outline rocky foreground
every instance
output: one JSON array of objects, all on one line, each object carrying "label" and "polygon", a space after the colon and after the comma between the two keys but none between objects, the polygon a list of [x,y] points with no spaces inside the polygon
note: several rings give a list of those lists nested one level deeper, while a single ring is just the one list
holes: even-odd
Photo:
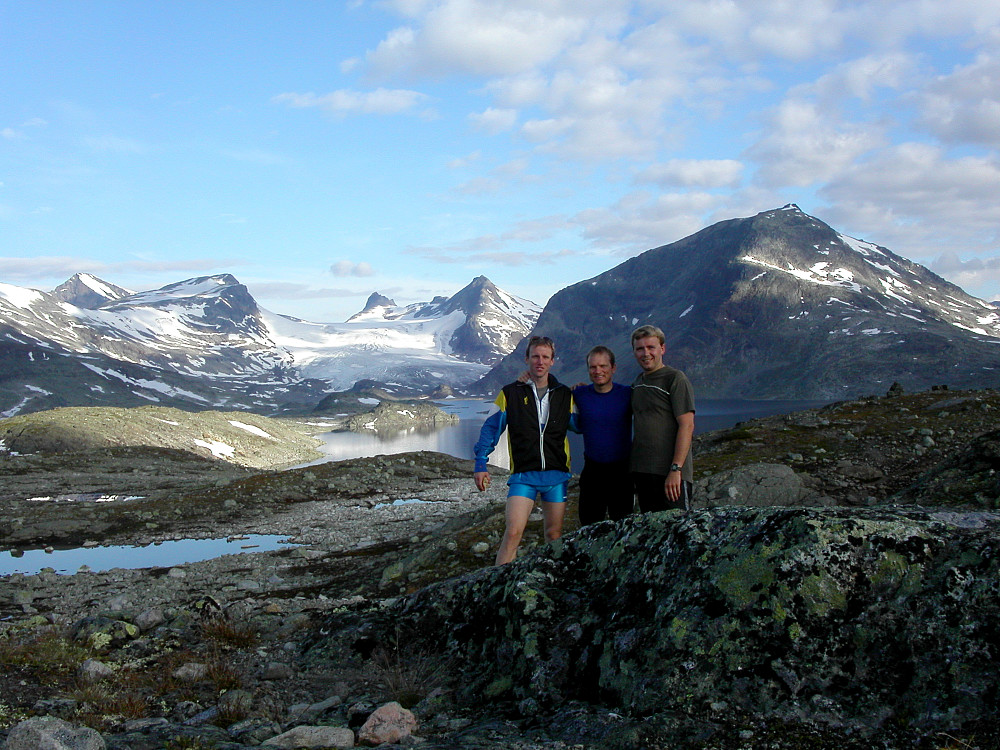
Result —
[{"label": "rocky foreground", "polygon": [[[7,748],[40,747],[42,735],[74,748],[192,748],[401,746],[491,748],[606,748],[999,747],[997,738],[1000,505],[1000,393],[937,391],[866,399],[749,423],[698,437],[695,456],[700,508],[598,525],[540,545],[537,520],[521,559],[501,569],[489,565],[503,526],[503,482],[480,495],[471,485],[471,463],[428,453],[348,461],[279,472],[262,472],[172,449],[131,446],[0,457],[0,547],[150,543],[175,538],[280,533],[297,544],[281,551],[241,554],[168,568],[6,576],[0,586],[0,731]],[[116,502],[58,501],[72,487],[133,498]]]}]

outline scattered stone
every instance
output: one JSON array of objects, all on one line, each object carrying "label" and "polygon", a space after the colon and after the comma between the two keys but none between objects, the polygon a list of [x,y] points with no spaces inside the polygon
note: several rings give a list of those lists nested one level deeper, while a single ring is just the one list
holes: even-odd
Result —
[{"label": "scattered stone", "polygon": [[306,748],[351,748],[355,746],[354,733],[351,729],[342,727],[322,726],[299,726],[261,743],[261,747],[270,747],[291,749]]},{"label": "scattered stone", "polygon": [[208,665],[200,663],[189,662],[173,670],[172,675],[174,678],[183,682],[192,683],[204,680],[208,674]]},{"label": "scattered stone", "polygon": [[[896,706],[921,686],[921,672],[903,664],[915,687],[869,704],[871,714],[852,727],[841,722],[846,702],[829,692],[841,685],[863,701],[866,673],[877,672],[892,682],[896,636],[877,641],[848,666],[794,659],[775,650],[783,644],[836,643],[839,633],[817,635],[812,629],[825,619],[862,639],[870,632],[847,617],[866,612],[865,605],[834,606],[838,590],[852,603],[859,590],[827,572],[856,559],[855,576],[882,582],[869,625],[877,635],[879,606],[913,614],[900,630],[926,661],[936,658],[928,640],[949,632],[923,597],[928,578],[951,582],[953,616],[966,630],[966,640],[952,651],[952,671],[923,693],[926,706],[942,706],[956,690],[973,702],[977,686],[964,681],[965,650],[974,649],[990,605],[979,589],[982,576],[974,570],[976,537],[993,535],[1000,496],[1000,433],[994,433],[1000,398],[993,392],[967,395],[904,394],[892,400],[845,402],[797,416],[751,420],[723,439],[696,437],[698,481],[742,465],[783,465],[774,476],[801,479],[802,502],[843,507],[823,512],[859,525],[850,542],[829,534],[830,560],[815,563],[813,580],[790,585],[797,555],[812,554],[786,537],[775,517],[758,525],[760,558],[734,558],[726,571],[716,563],[725,523],[690,528],[644,546],[672,551],[671,566],[683,561],[687,543],[716,574],[712,583],[678,572],[680,589],[669,600],[637,593],[667,565],[659,562],[617,589],[635,594],[618,611],[628,629],[594,628],[591,590],[558,578],[546,561],[559,548],[584,577],[595,564],[578,544],[598,530],[575,532],[572,504],[563,542],[541,544],[530,527],[520,564],[534,571],[528,578],[485,565],[502,529],[503,488],[484,494],[470,491],[470,464],[432,454],[374,458],[225,480],[227,468],[204,465],[205,492],[159,474],[162,464],[148,454],[91,456],[93,471],[37,469],[52,459],[5,456],[0,466],[0,493],[41,494],[26,483],[124,481],[108,470],[130,459],[136,483],[174,487],[141,504],[26,503],[5,494],[0,513],[6,541],[52,547],[98,539],[102,544],[145,544],[173,538],[219,538],[246,533],[287,534],[298,547],[235,555],[168,568],[59,574],[52,570],[0,578],[0,632],[55,632],[53,626],[101,615],[111,631],[90,630],[103,650],[100,661],[142,670],[183,663],[162,658],[174,651],[193,663],[211,653],[222,654],[238,688],[225,690],[207,679],[185,685],[150,708],[162,715],[110,725],[103,738],[113,750],[258,745],[299,724],[360,727],[393,692],[361,675],[384,633],[401,647],[406,669],[430,669],[432,653],[395,608],[415,594],[452,597],[452,581],[507,577],[506,595],[492,612],[448,632],[440,643],[478,631],[485,639],[494,620],[513,632],[494,661],[510,667],[485,686],[463,671],[480,657],[448,662],[448,690],[432,689],[412,706],[430,746],[464,748],[677,747],[709,731],[718,747],[757,745],[787,750],[745,700],[768,674],[774,689],[758,706],[787,693],[790,708],[780,721],[820,717],[827,746],[847,746],[874,725],[914,734],[878,746],[925,746],[944,731],[986,749],[996,709],[980,708],[980,725],[961,732],[968,707],[941,709],[940,722],[922,729],[905,720],[920,710]],[[666,714],[689,717],[662,730],[627,706],[605,711],[587,707],[588,696],[635,696],[649,657],[630,659],[628,648],[642,637],[645,619],[672,615],[658,625],[674,649],[694,648],[697,632],[720,622],[718,587],[733,593],[746,582],[747,615],[769,613],[773,619],[719,631],[702,646],[732,668],[708,690],[696,655],[682,663],[686,691],[709,697]],[[872,520],[851,506],[904,520],[911,511],[899,502],[932,509],[931,520],[970,535],[954,548],[954,566],[915,574],[915,551],[938,554],[954,533],[936,528],[926,536],[872,541]],[[19,716],[35,714],[75,721],[80,703],[47,698],[20,675],[0,675],[0,699]],[[648,536],[637,519],[600,526],[619,530],[613,572],[623,568]],[[332,616],[354,619],[343,649],[319,660],[317,644]],[[223,618],[252,635],[251,646],[204,640],[215,618]],[[758,579],[765,563],[783,550],[793,557],[771,583]],[[755,647],[771,661],[757,665],[751,657],[753,628],[778,629]],[[728,481],[722,505],[762,486]],[[580,690],[581,701],[551,701],[553,684]],[[400,563],[387,601],[377,586],[393,563]],[[996,669],[984,658],[973,669],[987,689]],[[827,614],[801,615],[796,606],[833,601]],[[798,506],[787,512],[827,533],[825,524]],[[472,587],[464,605],[479,613],[484,589]],[[563,614],[549,631],[532,623],[547,612]],[[857,559],[858,545],[880,545],[876,557]],[[588,688],[587,679],[608,672],[610,683]],[[579,679],[558,680],[580,665],[590,665]],[[676,660],[669,654],[660,663],[662,682]],[[372,631],[373,615],[392,624],[385,631]],[[410,747],[424,740],[411,734],[397,744]],[[110,621],[135,626],[141,638],[122,630]],[[705,724],[697,706],[712,706]],[[392,506],[395,499],[432,501]],[[786,587],[802,600],[782,600]],[[816,686],[834,674],[827,693]],[[245,709],[252,713],[221,730]],[[741,509],[717,509],[720,519]],[[602,661],[595,644],[613,655]],[[739,715],[752,724],[731,726]],[[534,643],[537,654],[517,650]],[[619,661],[628,678],[613,672]],[[227,493],[235,501],[223,513]]]},{"label": "scattered stone", "polygon": [[107,744],[97,731],[89,727],[77,728],[62,719],[51,717],[37,717],[23,721],[10,730],[4,745],[5,750],[105,750]]},{"label": "scattered stone", "polygon": [[158,607],[154,607],[145,610],[135,617],[134,624],[143,632],[149,631],[161,625],[165,622],[165,617],[162,609]]},{"label": "scattered stone", "polygon": [[269,662],[264,668],[261,673],[261,679],[266,680],[278,680],[287,679],[293,676],[294,672],[291,666],[285,663],[279,662]]},{"label": "scattered stone", "polygon": [[381,706],[372,713],[361,727],[358,734],[359,743],[371,746],[376,746],[384,744],[396,744],[410,736],[417,726],[417,720],[413,713],[394,701]]},{"label": "scattered stone", "polygon": [[77,671],[77,676],[80,681],[84,683],[91,683],[106,679],[114,675],[114,670],[106,664],[95,659],[86,659],[80,666]]},{"label": "scattered stone", "polygon": [[139,629],[134,624],[101,616],[91,616],[83,619],[74,624],[72,628],[72,638],[78,642],[85,643],[97,651],[105,651],[122,646],[139,635]]},{"label": "scattered stone", "polygon": [[240,689],[233,689],[227,691],[220,696],[217,706],[220,714],[224,716],[241,718],[245,717],[250,713],[253,706],[253,695],[248,691]]},{"label": "scattered stone", "polygon": [[236,722],[227,728],[228,734],[235,740],[245,745],[256,746],[271,738],[275,737],[281,733],[281,726],[274,721],[257,717],[253,717]]}]

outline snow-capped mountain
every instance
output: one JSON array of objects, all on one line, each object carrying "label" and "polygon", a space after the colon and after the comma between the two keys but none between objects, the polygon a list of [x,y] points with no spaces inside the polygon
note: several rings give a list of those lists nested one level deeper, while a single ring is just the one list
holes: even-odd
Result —
[{"label": "snow-capped mountain", "polygon": [[78,273],[65,282],[54,289],[52,295],[62,301],[83,308],[95,309],[111,301],[120,299],[130,296],[133,292],[106,282],[90,274]]},{"label": "snow-capped mountain", "polygon": [[484,276],[480,276],[451,298],[437,297],[429,302],[397,307],[394,301],[377,293],[371,295],[362,311],[348,319],[348,323],[368,323],[419,324],[428,320],[440,320],[442,324],[438,332],[440,346],[446,351],[469,361],[493,365],[514,348],[532,329],[541,311],[540,306],[499,289]]},{"label": "snow-capped mountain", "polygon": [[[606,344],[619,354],[618,380],[629,383],[638,370],[630,351],[630,332],[648,322],[665,330],[667,363],[685,370],[700,396],[739,398],[842,398],[884,393],[894,381],[913,391],[944,384],[953,387],[1000,387],[1000,311],[920,266],[870,242],[848,237],[791,204],[747,218],[723,221],[679,241],[643,253],[598,276],[563,289],[549,300],[534,331],[555,338],[558,348],[557,377],[572,382],[585,379],[584,355],[594,344]],[[475,388],[484,392],[494,390],[524,366],[520,353],[511,355]]]},{"label": "snow-capped mountain", "polygon": [[530,332],[541,310],[538,305],[500,290],[485,277],[479,276],[451,298],[437,297],[430,302],[398,307],[392,300],[377,293],[371,294],[364,309],[341,324],[315,324],[264,312],[263,318],[272,340],[291,355],[296,366],[304,377],[325,380],[334,390],[343,390],[362,379],[404,384],[424,390],[443,384],[464,385],[479,379]]},{"label": "snow-capped mountain", "polygon": [[227,408],[269,413],[314,406],[327,395],[366,380],[381,388],[425,393],[443,385],[490,393],[523,369],[523,353],[513,349],[530,332],[551,336],[558,342],[556,376],[566,382],[586,381],[585,354],[596,343],[618,351],[618,381],[628,383],[638,370],[629,352],[631,330],[650,322],[666,331],[667,362],[686,371],[700,397],[835,399],[882,393],[895,381],[910,391],[936,386],[1000,388],[1000,310],[887,249],[840,233],[792,204],[751,217],[720,222],[677,242],[647,251],[598,276],[563,289],[539,312],[536,305],[503,292],[481,276],[452,297],[401,307],[379,293],[344,324],[311,323],[262,310],[242,284],[228,274],[195,279],[136,294],[83,274],[49,293],[0,283],[0,416],[67,405],[134,405],[152,402],[187,409]]},{"label": "snow-capped mountain", "polygon": [[[51,293],[0,284],[0,372],[8,385],[0,395],[0,415],[64,405],[162,403],[183,408],[231,408],[272,412],[290,404],[317,403],[327,391],[347,389],[357,380],[370,379],[418,390],[473,382],[488,370],[480,348],[455,346],[463,341],[457,331],[479,322],[475,315],[463,312],[461,303],[473,286],[491,291],[506,307],[487,316],[494,321],[512,321],[510,306],[520,313],[514,333],[490,333],[490,340],[516,343],[527,333],[539,308],[502,292],[480,278],[453,298],[365,319],[365,315],[345,324],[315,324],[271,313],[259,307],[244,285],[228,274],[192,279],[150,291],[134,293],[80,273]],[[494,350],[486,356],[497,359],[507,352]],[[485,302],[478,315],[487,317]]]}]

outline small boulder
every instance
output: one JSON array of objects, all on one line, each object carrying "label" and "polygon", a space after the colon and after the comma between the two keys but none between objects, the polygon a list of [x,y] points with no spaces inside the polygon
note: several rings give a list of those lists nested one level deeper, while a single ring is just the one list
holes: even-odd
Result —
[{"label": "small boulder", "polygon": [[11,729],[4,746],[5,750],[101,750],[105,750],[106,745],[102,737],[96,730],[87,727],[77,728],[62,719],[51,717],[35,717],[22,722]]},{"label": "small boulder", "polygon": [[80,681],[84,683],[94,683],[110,677],[115,673],[112,668],[100,661],[95,659],[86,659],[80,666],[77,671],[77,676]]},{"label": "small boulder", "polygon": [[376,746],[384,744],[395,744],[410,736],[417,726],[417,721],[413,713],[395,701],[386,704],[375,710],[365,722],[359,731],[358,738],[359,743],[371,746]]},{"label": "small boulder", "polygon": [[354,731],[345,727],[321,726],[298,726],[281,734],[264,741],[260,746],[290,749],[307,748],[354,748]]}]

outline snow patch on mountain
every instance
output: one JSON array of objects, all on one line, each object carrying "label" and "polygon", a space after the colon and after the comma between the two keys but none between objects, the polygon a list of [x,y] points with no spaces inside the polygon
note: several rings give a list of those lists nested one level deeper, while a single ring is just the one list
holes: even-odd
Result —
[{"label": "snow patch on mountain", "polygon": [[331,390],[343,390],[351,387],[359,379],[369,379],[399,382],[406,385],[437,380],[448,382],[472,382],[490,369],[487,365],[453,358],[449,341],[455,329],[465,321],[465,315],[456,312],[437,319],[414,320],[410,318],[392,320],[373,316],[368,319],[353,317],[350,322],[339,324],[310,323],[261,310],[261,318],[272,341],[290,356],[295,368],[305,377],[327,381]]},{"label": "snow patch on mountain", "polygon": [[[906,317],[918,322],[926,322],[928,313],[933,313],[957,328],[979,335],[994,338],[1000,337],[1000,314],[995,307],[975,298],[959,299],[920,279],[907,262],[873,243],[837,233],[836,239],[862,261],[863,265],[853,262],[853,269],[827,260],[812,263],[806,267],[799,267],[786,260],[779,262],[748,253],[739,258],[744,262],[788,275],[811,284],[844,288],[881,308],[885,315]],[[860,311],[866,308],[848,300],[830,296],[827,304],[835,302]],[[834,329],[830,333],[842,333],[849,329]],[[836,245],[831,240],[830,249]],[[846,258],[842,263],[852,262]]]},{"label": "snow patch on mountain", "polygon": [[808,269],[798,269],[789,264],[783,267],[748,254],[740,258],[745,262],[767,268],[793,276],[807,282],[825,286],[834,286],[843,287],[856,292],[861,291],[861,286],[855,282],[852,272],[844,268],[836,268],[828,270],[829,263],[818,263]]}]

